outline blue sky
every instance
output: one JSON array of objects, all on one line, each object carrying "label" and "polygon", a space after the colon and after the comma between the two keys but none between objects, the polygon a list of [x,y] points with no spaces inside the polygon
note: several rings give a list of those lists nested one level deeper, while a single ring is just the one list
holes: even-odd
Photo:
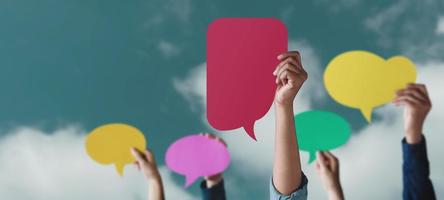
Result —
[{"label": "blue sky", "polygon": [[[304,64],[315,80],[306,87],[297,110],[310,109],[321,109],[339,113],[351,122],[355,135],[347,146],[336,152],[344,157],[344,167],[372,168],[379,160],[375,158],[365,166],[354,166],[364,154],[357,154],[362,146],[372,149],[378,130],[402,130],[395,118],[398,111],[389,106],[377,110],[374,124],[368,125],[357,110],[348,109],[334,102],[325,92],[321,82],[322,70],[331,58],[344,51],[359,49],[368,50],[385,57],[401,54],[407,56],[417,63],[420,79],[433,85],[439,85],[443,82],[436,77],[444,66],[444,2],[437,0],[365,1],[361,0],[265,1],[242,1],[226,0],[206,1],[184,0],[137,0],[129,2],[115,1],[18,1],[6,0],[0,2],[0,22],[3,26],[0,36],[0,111],[0,143],[4,145],[0,150],[0,179],[15,173],[10,166],[25,164],[19,159],[34,156],[38,160],[59,159],[52,151],[58,152],[66,143],[70,148],[67,153],[79,159],[76,166],[67,158],[60,159],[65,167],[32,179],[35,185],[43,182],[49,185],[37,193],[37,186],[28,186],[25,178],[0,182],[0,186],[16,189],[0,191],[0,197],[15,197],[19,199],[36,195],[42,199],[65,197],[73,199],[79,198],[65,188],[50,186],[65,180],[81,182],[93,179],[82,199],[94,199],[109,191],[98,189],[103,176],[114,176],[84,157],[82,138],[89,130],[103,123],[116,122],[126,122],[140,128],[145,134],[149,145],[155,152],[160,166],[164,163],[163,156],[169,144],[185,135],[208,131],[220,134],[227,140],[233,155],[233,166],[226,172],[228,195],[234,199],[244,199],[253,194],[258,199],[265,199],[267,192],[268,166],[272,151],[270,143],[252,143],[240,135],[216,132],[205,121],[204,83],[205,65],[205,35],[208,24],[215,19],[223,17],[277,17],[285,23],[289,31],[290,48],[302,51]],[[131,178],[123,180],[108,178],[117,192],[127,188],[123,198],[141,199],[145,193],[136,172],[129,172]],[[169,189],[190,198],[198,198],[198,189],[196,185],[186,191],[181,189],[182,177],[170,173],[163,166],[162,171],[168,178]],[[272,135],[272,111],[255,127],[264,140]],[[435,119],[439,119],[444,111],[438,101],[444,97],[437,95],[430,127],[431,132],[442,130]],[[344,171],[345,185],[350,185],[351,197],[363,197],[367,191],[356,189],[360,184],[351,184],[354,180]],[[400,187],[400,179],[393,182],[392,192],[380,194],[380,199],[396,198]],[[74,175],[56,179],[53,174],[68,174],[76,168],[79,174],[91,174],[88,180]],[[442,155],[443,149],[435,144],[430,144],[436,158]],[[7,152],[11,151],[23,156],[10,162]],[[444,186],[444,174],[435,175],[439,185]],[[33,155],[28,152],[45,148],[47,153]],[[314,199],[321,196],[319,188],[313,187]],[[391,147],[389,143],[386,150],[399,151],[400,145]],[[265,159],[247,160],[252,156],[264,155]],[[255,167],[254,173],[246,172],[246,167]],[[393,141],[397,144],[402,136],[398,135]],[[46,170],[52,165],[48,164],[39,167]],[[437,168],[444,167],[442,163],[431,166]],[[244,186],[242,191],[234,189],[239,185]],[[72,186],[85,189],[81,184]],[[25,146],[16,147],[15,143]],[[305,166],[309,172],[311,166]],[[314,176],[313,185],[317,183]]]}]

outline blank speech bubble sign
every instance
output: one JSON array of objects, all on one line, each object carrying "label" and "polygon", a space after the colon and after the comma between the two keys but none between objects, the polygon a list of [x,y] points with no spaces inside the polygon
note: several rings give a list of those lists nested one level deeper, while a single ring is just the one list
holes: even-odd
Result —
[{"label": "blank speech bubble sign", "polygon": [[372,113],[373,109],[391,101],[396,97],[396,91],[405,87],[408,83],[412,83],[416,81],[416,68],[414,63],[406,57],[402,56],[395,56],[386,60],[376,54],[366,51],[349,51],[340,54],[331,60],[324,73],[324,82],[326,89],[331,97],[340,104],[353,108],[359,109],[367,121],[371,123]]},{"label": "blank speech bubble sign", "polygon": [[316,151],[325,151],[334,149],[343,145],[346,143],[351,135],[351,129],[348,121],[343,118],[335,113],[317,110],[313,110],[300,113],[295,116],[295,120],[296,130],[299,147],[299,149],[309,152],[309,163],[313,162],[316,158]]},{"label": "blank speech bubble sign", "polygon": [[165,162],[169,169],[179,174],[184,175],[186,179],[184,187],[188,187],[200,177],[214,175],[222,172],[229,166],[230,160],[229,152],[224,144],[214,139],[211,139],[202,135],[191,135],[179,139],[169,146],[165,158]]},{"label": "blank speech bubble sign", "polygon": [[207,34],[207,118],[210,125],[214,128],[220,130],[231,130],[243,127],[249,136],[256,140],[254,129],[254,125],[255,121],[263,117],[268,111],[272,105],[276,86],[274,82],[275,78],[272,73],[279,62],[276,57],[287,50],[288,38],[286,26],[279,20],[272,18],[223,18],[212,22],[209,26]]},{"label": "blank speech bubble sign", "polygon": [[146,141],[143,133],[138,129],[130,125],[119,123],[115,123],[111,124],[106,124],[96,128],[87,136],[85,146],[87,152],[90,157],[97,162],[104,165],[114,164],[116,169],[120,176],[123,176],[124,166],[134,162],[135,160],[130,151],[132,147],[136,148],[141,151],[146,150]]}]

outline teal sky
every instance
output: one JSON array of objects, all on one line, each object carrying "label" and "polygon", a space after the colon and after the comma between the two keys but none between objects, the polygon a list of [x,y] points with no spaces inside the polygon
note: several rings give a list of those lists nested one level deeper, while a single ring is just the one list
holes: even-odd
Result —
[{"label": "teal sky", "polygon": [[[390,26],[376,24],[374,31],[365,24],[398,1],[326,0],[302,1],[286,1],[192,0],[71,1],[42,0],[38,1],[6,0],[0,2],[0,23],[2,27],[0,33],[0,130],[7,130],[22,126],[31,126],[49,130],[74,123],[88,130],[105,123],[114,122],[124,122],[140,128],[146,135],[150,147],[154,149],[158,158],[162,158],[167,146],[181,136],[209,130],[201,119],[202,110],[193,110],[185,99],[177,92],[172,83],[174,78],[183,78],[194,68],[205,61],[205,35],[208,24],[214,20],[223,17],[277,17],[287,25],[290,39],[308,42],[320,57],[321,66],[325,66],[331,58],[344,51],[359,49],[368,50],[385,57],[405,53],[418,63],[429,59],[440,60],[439,55],[444,55],[444,45],[437,46],[430,54],[409,50],[410,46],[426,47],[438,43],[443,44],[444,39],[434,40],[438,16],[444,14],[444,3],[440,1],[404,1],[409,12],[396,15],[386,21]],[[314,102],[314,108],[337,112],[352,122],[353,129],[358,130],[366,124],[358,111],[339,106],[328,97],[321,101]],[[237,197],[243,197],[248,192],[261,196],[269,193],[251,187]],[[190,189],[196,193],[197,185]],[[244,181],[253,181],[246,176]],[[162,165],[164,159],[158,159]]]}]

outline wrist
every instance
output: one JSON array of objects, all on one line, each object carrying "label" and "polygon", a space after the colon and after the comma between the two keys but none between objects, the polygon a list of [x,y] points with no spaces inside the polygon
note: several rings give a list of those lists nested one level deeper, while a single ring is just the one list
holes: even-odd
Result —
[{"label": "wrist", "polygon": [[148,183],[149,187],[156,191],[158,191],[158,190],[163,188],[163,184],[161,178],[159,177],[160,178],[150,179],[149,178]]},{"label": "wrist", "polygon": [[208,180],[209,179],[204,180],[206,181],[206,186],[207,188],[211,188],[215,186],[221,182],[222,181],[222,177],[219,177],[214,179]]},{"label": "wrist", "polygon": [[158,172],[154,173],[154,174],[147,177],[148,181],[151,182],[161,182],[161,176],[159,172]]},{"label": "wrist", "polygon": [[293,103],[280,103],[276,101],[275,100],[275,105],[276,109],[289,110],[293,110]]},{"label": "wrist", "polygon": [[340,199],[344,199],[342,189],[340,182],[339,177],[335,177],[337,178],[333,178],[331,183],[327,185],[326,190],[328,194],[330,200],[334,199],[335,200]]},{"label": "wrist", "polygon": [[418,134],[407,134],[405,135],[405,139],[408,144],[417,144],[421,142],[422,138],[422,134],[420,133]]},{"label": "wrist", "polygon": [[328,190],[327,191],[328,195],[328,199],[331,200],[343,200],[344,198],[343,194],[342,189],[339,185],[338,187],[334,187]]},{"label": "wrist", "polygon": [[422,137],[422,128],[409,128],[405,130],[405,138],[407,143],[410,144],[416,144],[420,142]]}]

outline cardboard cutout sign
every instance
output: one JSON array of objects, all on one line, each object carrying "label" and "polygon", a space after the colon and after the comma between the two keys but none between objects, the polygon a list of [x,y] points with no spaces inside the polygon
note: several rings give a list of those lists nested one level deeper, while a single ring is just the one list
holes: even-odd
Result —
[{"label": "cardboard cutout sign", "polygon": [[351,135],[351,129],[349,123],[344,119],[340,116],[334,113],[322,111],[315,110],[303,112],[295,116],[296,131],[298,142],[299,147],[301,150],[309,152],[309,164],[316,159],[316,151],[324,151],[333,149],[338,147],[346,143]]},{"label": "cardboard cutout sign", "polygon": [[324,83],[327,90],[331,97],[336,101],[346,106],[353,108],[360,109],[366,120],[369,122],[371,121],[372,110],[376,107],[389,102],[395,98],[395,92],[400,89],[404,88],[407,84],[415,82],[416,78],[416,71],[414,63],[407,58],[402,56],[394,56],[386,60],[370,52],[364,51],[350,51],[341,54],[332,59],[325,70],[324,77]]},{"label": "cardboard cutout sign", "polygon": [[167,151],[165,159],[166,165],[173,171],[185,176],[186,179],[184,187],[188,187],[200,177],[214,175],[222,172],[229,166],[230,158],[228,151],[224,144],[214,139],[211,139],[202,135],[190,135],[182,138],[171,144]]},{"label": "cardboard cutout sign", "polygon": [[231,130],[243,127],[247,133],[251,138],[255,139],[254,126],[255,121],[263,117],[268,111],[273,101],[276,86],[274,82],[275,78],[272,74],[278,63],[277,56],[287,51],[287,30],[284,24],[277,19],[269,18],[223,18],[215,21],[209,25],[207,36],[207,117],[208,121],[215,129],[222,130]]},{"label": "cardboard cutout sign", "polygon": [[124,166],[127,164],[133,163],[135,160],[131,154],[130,149],[133,147],[141,151],[146,150],[146,141],[142,132],[136,128],[126,124],[114,123],[116,124],[108,124],[97,127],[87,136],[85,145],[88,155],[97,162],[104,165],[114,164],[116,169],[120,176],[123,176]]}]

